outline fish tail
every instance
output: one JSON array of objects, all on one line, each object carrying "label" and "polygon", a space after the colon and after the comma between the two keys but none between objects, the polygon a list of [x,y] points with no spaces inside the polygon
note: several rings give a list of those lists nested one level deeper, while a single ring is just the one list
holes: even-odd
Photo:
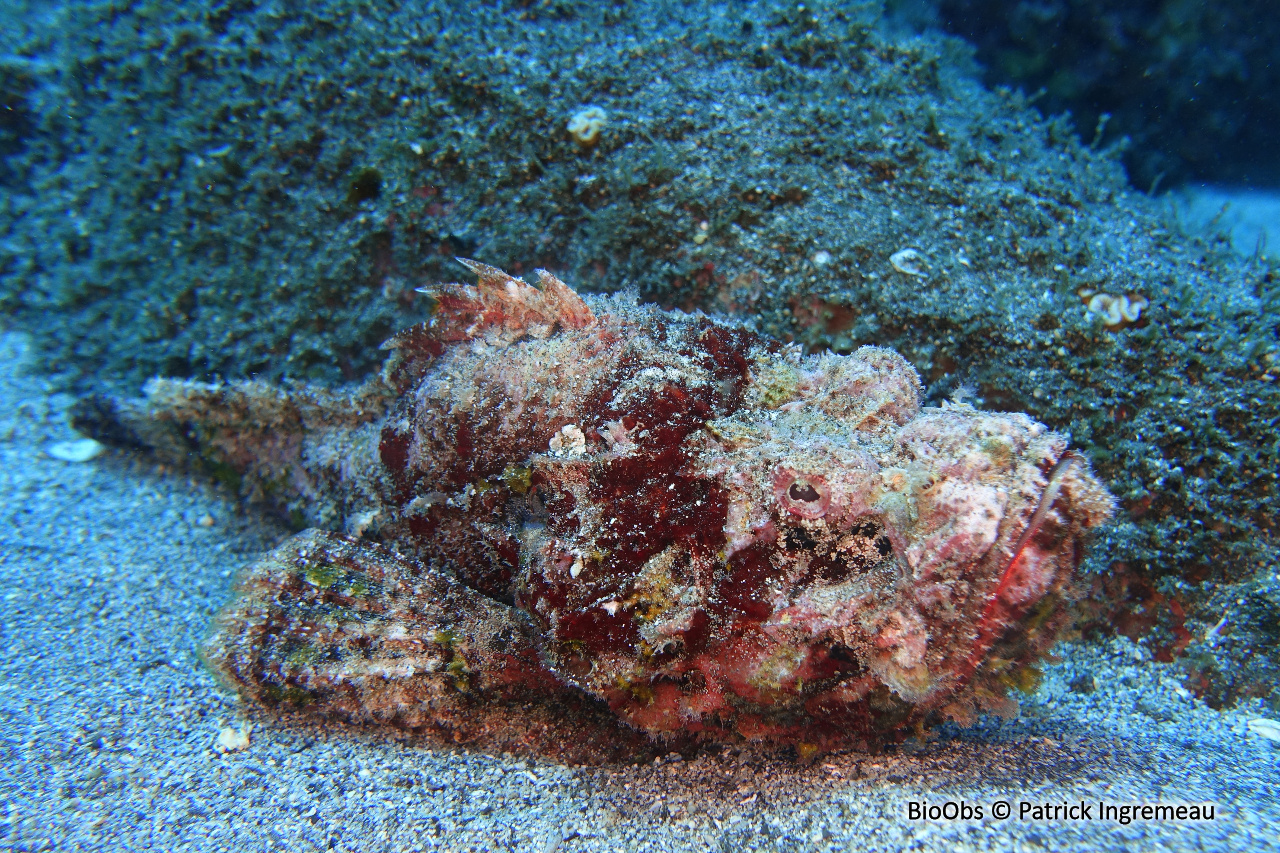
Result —
[{"label": "fish tail", "polygon": [[376,381],[346,392],[297,387],[285,388],[258,381],[208,383],[188,380],[152,379],[139,399],[96,395],[79,400],[70,411],[73,428],[112,447],[142,454],[161,464],[200,473],[222,483],[238,497],[273,508],[299,528],[311,524],[340,525],[364,506],[377,506],[377,483],[362,481],[376,465],[358,465],[363,455],[376,454],[378,425],[391,401],[390,391]]}]

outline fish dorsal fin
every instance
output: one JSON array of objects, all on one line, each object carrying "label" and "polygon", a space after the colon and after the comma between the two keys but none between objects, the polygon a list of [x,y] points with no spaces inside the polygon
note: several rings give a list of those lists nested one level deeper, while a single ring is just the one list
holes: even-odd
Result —
[{"label": "fish dorsal fin", "polygon": [[384,377],[398,386],[410,376],[418,374],[451,344],[482,338],[495,343],[512,343],[523,337],[546,338],[558,329],[584,329],[594,325],[597,319],[584,300],[564,282],[545,270],[536,270],[540,287],[536,287],[499,269],[468,259],[456,259],[479,277],[476,285],[444,284],[419,290],[434,298],[436,305],[429,320],[398,333],[384,344],[382,348],[393,350],[393,355],[384,368]]},{"label": "fish dorsal fin", "polygon": [[477,275],[479,280],[476,286],[452,284],[442,286],[432,291],[438,304],[430,325],[442,341],[468,340],[498,332],[498,337],[513,341],[527,335],[537,338],[546,338],[558,327],[572,329],[588,328],[595,323],[595,316],[581,297],[555,276],[543,270],[538,270],[540,288],[531,285],[496,268],[467,259],[456,259]]}]

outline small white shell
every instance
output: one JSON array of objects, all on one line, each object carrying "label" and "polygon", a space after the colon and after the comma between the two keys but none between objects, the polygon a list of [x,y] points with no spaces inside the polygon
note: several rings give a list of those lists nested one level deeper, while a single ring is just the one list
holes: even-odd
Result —
[{"label": "small white shell", "polygon": [[578,456],[586,453],[586,437],[581,428],[573,424],[566,425],[550,439],[549,450],[554,456]]},{"label": "small white shell", "polygon": [[578,145],[584,148],[593,146],[598,140],[607,123],[607,113],[598,106],[588,105],[576,112],[569,120],[567,128],[570,135]]},{"label": "small white shell", "polygon": [[915,277],[927,277],[927,265],[922,254],[918,250],[907,248],[899,251],[890,256],[890,263],[898,272]]},{"label": "small white shell", "polygon": [[1280,722],[1266,718],[1256,718],[1248,721],[1247,726],[1251,732],[1275,743],[1280,743]]},{"label": "small white shell", "polygon": [[239,729],[226,726],[221,729],[214,744],[214,749],[220,754],[225,754],[239,752],[247,749],[250,743],[250,735],[253,727],[251,723],[246,723]]},{"label": "small white shell", "polygon": [[57,442],[46,447],[46,453],[53,458],[68,462],[80,463],[89,461],[99,455],[105,449],[102,444],[91,438],[83,438],[78,440]]}]

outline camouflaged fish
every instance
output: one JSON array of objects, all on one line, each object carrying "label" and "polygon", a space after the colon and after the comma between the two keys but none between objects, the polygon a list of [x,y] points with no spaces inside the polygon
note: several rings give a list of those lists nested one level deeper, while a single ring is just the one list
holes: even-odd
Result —
[{"label": "camouflaged fish", "polygon": [[308,529],[246,572],[237,598],[217,620],[206,655],[242,695],[269,706],[489,743],[590,737],[605,710],[624,722],[610,738],[664,744],[743,739],[793,745],[801,752],[882,740],[948,718],[967,723],[977,711],[1008,709],[1007,687],[1024,684],[1066,619],[1063,606],[1090,529],[1109,517],[1113,501],[1066,439],[1025,415],[984,412],[958,402],[922,409],[919,375],[898,353],[882,348],[809,356],[733,323],[639,306],[629,298],[584,298],[541,270],[538,286],[467,260],[479,283],[436,288],[432,319],[393,338],[383,375],[353,391],[154,379],[140,401],[88,400],[76,414],[79,428],[107,441],[197,465]]}]

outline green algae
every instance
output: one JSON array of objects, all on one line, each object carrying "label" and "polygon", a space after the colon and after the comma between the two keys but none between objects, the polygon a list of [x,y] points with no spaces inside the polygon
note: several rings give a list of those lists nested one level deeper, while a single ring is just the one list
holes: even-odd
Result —
[{"label": "green algae", "polygon": [[377,593],[380,589],[380,585],[363,573],[350,570],[334,564],[317,561],[308,563],[301,573],[303,580],[322,591],[331,591],[356,598],[364,598]]},{"label": "green algae", "polygon": [[1038,690],[1043,680],[1043,673],[1037,666],[1027,665],[1003,672],[998,677],[999,682],[1007,687],[1028,695],[1033,694]]},{"label": "green algae", "polygon": [[329,589],[344,576],[344,570],[334,565],[319,562],[309,563],[303,573],[306,581],[322,590]]},{"label": "green algae", "polygon": [[754,382],[759,392],[763,405],[768,408],[775,409],[795,399],[801,378],[798,370],[788,364],[780,363],[767,365],[760,370]]},{"label": "green algae", "polygon": [[499,479],[512,493],[524,495],[528,492],[532,484],[533,469],[528,467],[508,465],[500,475]]},{"label": "green algae", "polygon": [[300,669],[314,664],[325,658],[326,650],[314,645],[301,645],[288,653],[284,660],[284,665],[290,669]]},{"label": "green algae", "polygon": [[452,629],[445,628],[436,631],[432,636],[432,642],[448,651],[452,651],[454,644],[458,641],[459,637]]}]

